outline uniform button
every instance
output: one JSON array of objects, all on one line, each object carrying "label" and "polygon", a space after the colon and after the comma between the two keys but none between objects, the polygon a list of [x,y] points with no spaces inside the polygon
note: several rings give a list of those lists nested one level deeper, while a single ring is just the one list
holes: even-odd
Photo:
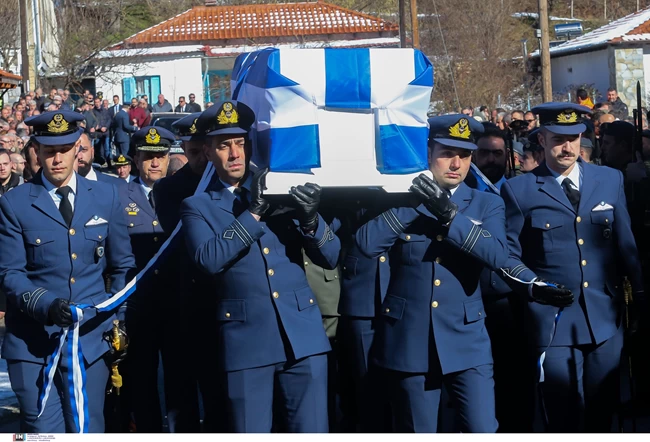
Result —
[{"label": "uniform button", "polygon": [[335,275],[334,278],[337,279],[338,279],[338,275]]},{"label": "uniform button", "polygon": [[192,283],[196,283],[195,279],[192,279],[191,281]]},{"label": "uniform button", "polygon": [[589,284],[587,284],[589,283],[585,281],[583,284],[584,287],[587,288]]},{"label": "uniform button", "polygon": [[152,222],[153,226],[157,226],[158,225],[158,221],[155,220]]},{"label": "uniform button", "polygon": [[548,228],[550,228],[550,224],[548,223],[546,223],[545,227]]},{"label": "uniform button", "polygon": [[134,223],[130,223],[129,226],[129,227],[133,227],[134,225]]},{"label": "uniform button", "polygon": [[231,316],[231,315],[228,311],[225,315],[226,318],[230,318]]},{"label": "uniform button", "polygon": [[102,235],[98,235],[98,239],[102,240],[100,239],[102,239]]},{"label": "uniform button", "polygon": [[385,310],[386,313],[389,313],[390,311],[389,307],[388,309],[387,307]]},{"label": "uniform button", "polygon": [[406,235],[405,238],[408,242],[411,238],[410,235]]},{"label": "uniform button", "polygon": [[581,264],[583,265],[581,266],[585,266],[587,265],[587,261],[586,260],[582,260]]},{"label": "uniform button", "polygon": [[440,257],[437,257],[435,260],[436,263],[440,264],[442,260]]},{"label": "uniform button", "polygon": [[436,240],[440,242],[443,241],[443,236],[441,235],[437,235],[436,238]]},{"label": "uniform button", "polygon": [[311,298],[309,301],[310,304],[313,304],[314,302],[313,298],[312,300]]},{"label": "uniform button", "polygon": [[583,239],[579,239],[578,242],[579,245],[583,245],[584,243]]},{"label": "uniform button", "polygon": [[75,229],[71,229],[73,228],[69,229],[69,234],[71,235],[75,235],[76,232]]},{"label": "uniform button", "polygon": [[271,276],[275,275],[274,274],[274,270],[273,269],[269,269],[268,271],[268,275]]},{"label": "uniform button", "polygon": [[431,305],[433,309],[434,308],[437,308],[439,304],[438,303],[437,301],[433,301]]},{"label": "uniform button", "polygon": [[71,279],[70,277],[70,281],[73,285],[76,281],[74,277],[73,276]]},{"label": "uniform button", "polygon": [[435,287],[436,286],[440,286],[441,285],[441,281],[438,279],[437,278],[434,282]]},{"label": "uniform button", "polygon": [[77,255],[76,253],[72,253],[71,257],[72,257],[73,260],[76,260],[77,259]]},{"label": "uniform button", "polygon": [[158,242],[158,237],[154,237],[153,240],[154,242]]},{"label": "uniform button", "polygon": [[380,262],[384,263],[386,261],[386,257],[384,256],[382,256],[379,258]]},{"label": "uniform button", "polygon": [[309,262],[305,261],[304,264],[306,266],[310,265],[309,264]]},{"label": "uniform button", "polygon": [[582,219],[581,218],[579,215],[576,219],[576,222],[579,223],[580,223]]},{"label": "uniform button", "polygon": [[155,275],[158,275],[159,274],[159,270],[157,269],[155,269],[154,272]]},{"label": "uniform button", "polygon": [[609,222],[609,221],[606,217],[605,222],[607,225]]},{"label": "uniform button", "polygon": [[272,295],[275,299],[279,298],[279,293],[277,292],[273,292],[273,295]]},{"label": "uniform button", "polygon": [[41,242],[41,240],[40,239],[36,239],[35,243],[36,241],[36,244],[40,244]]},{"label": "uniform button", "polygon": [[263,250],[264,255],[265,254],[269,254],[270,251],[269,248],[265,247]]}]

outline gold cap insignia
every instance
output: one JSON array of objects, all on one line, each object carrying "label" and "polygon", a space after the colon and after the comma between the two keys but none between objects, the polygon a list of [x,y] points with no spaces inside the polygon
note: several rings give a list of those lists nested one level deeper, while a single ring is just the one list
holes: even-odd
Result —
[{"label": "gold cap insignia", "polygon": [[146,142],[150,144],[154,144],[155,145],[159,143],[161,138],[156,129],[154,128],[150,128],[152,129],[149,129],[148,133],[145,137]]},{"label": "gold cap insignia", "polygon": [[562,113],[558,114],[557,118],[557,122],[563,124],[577,123],[577,119],[578,117],[576,113],[577,112],[567,110]]},{"label": "gold cap insignia", "polygon": [[449,128],[449,135],[456,138],[469,139],[471,134],[469,127],[469,122],[466,118],[462,118],[454,125]]},{"label": "gold cap insignia", "polygon": [[223,106],[221,113],[217,116],[218,124],[238,124],[238,113],[233,107],[232,103],[226,102]]},{"label": "gold cap insignia", "polygon": [[122,155],[120,155],[117,160],[119,162],[126,162],[126,158]]},{"label": "gold cap insignia", "polygon": [[69,124],[64,118],[63,114],[55,114],[52,119],[47,125],[48,131],[52,133],[61,133],[65,132],[69,130]]},{"label": "gold cap insignia", "polygon": [[196,127],[196,123],[198,119],[199,118],[196,118],[191,126],[190,125],[189,132],[191,134],[195,134],[197,130]]}]

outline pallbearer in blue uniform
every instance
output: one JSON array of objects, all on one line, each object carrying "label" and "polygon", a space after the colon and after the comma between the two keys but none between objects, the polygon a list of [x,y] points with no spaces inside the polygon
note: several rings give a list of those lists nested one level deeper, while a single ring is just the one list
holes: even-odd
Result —
[{"label": "pallbearer in blue uniform", "polygon": [[[45,364],[57,346],[59,333],[73,323],[70,304],[97,305],[111,297],[105,290],[104,273],[110,280],[112,293],[121,290],[133,274],[135,264],[116,188],[109,184],[90,181],[75,173],[73,167],[82,130],[76,126],[84,118],[73,111],[49,112],[27,119],[26,124],[34,128],[33,140],[41,169],[32,181],[20,186],[0,199],[0,282],[0,287],[7,296],[6,331],[1,356],[7,360],[9,376],[21,410],[20,431],[34,433],[57,433],[78,431],[70,410],[70,387],[68,377],[67,344],[63,351],[49,396],[42,415],[38,417],[39,396]],[[84,358],[89,425],[89,432],[104,432],[103,408],[109,369],[105,358],[109,345],[102,335],[111,329],[115,314],[111,312],[96,314],[94,310],[86,310],[80,325],[80,340]]]},{"label": "pallbearer in blue uniform", "polygon": [[[130,403],[137,432],[162,432],[162,417],[160,408],[157,376],[159,358],[162,353],[166,400],[171,405],[175,403],[178,384],[173,378],[173,369],[168,365],[176,362],[178,349],[169,347],[170,339],[166,339],[166,333],[174,333],[168,318],[174,318],[176,310],[173,281],[175,269],[167,260],[162,259],[139,283],[137,291],[127,300],[126,325],[131,340],[125,370],[125,395]],[[164,128],[148,126],[141,129],[134,134],[131,140],[132,148],[136,152],[134,160],[138,166],[139,176],[119,189],[123,216],[126,220],[138,271],[142,270],[158,251],[168,237],[161,227],[156,211],[152,188],[158,180],[166,176],[169,159],[169,150],[175,139],[174,134]],[[170,416],[170,428],[174,425],[172,412]]]},{"label": "pallbearer in blue uniform", "polygon": [[218,340],[206,351],[216,351],[218,359],[214,372],[226,390],[219,400],[226,409],[228,432],[269,432],[274,423],[279,430],[291,432],[328,432],[326,354],[330,349],[315,296],[309,287],[303,268],[302,246],[315,264],[331,270],[336,266],[340,250],[339,240],[317,212],[320,198],[320,187],[310,183],[292,188],[289,198],[296,207],[295,212],[272,208],[263,194],[265,170],[252,175],[250,168],[251,146],[248,134],[255,117],[250,107],[235,101],[224,101],[204,111],[196,125],[207,137],[206,154],[218,178],[208,192],[186,199],[180,208],[188,250],[193,262],[215,282],[212,293],[217,299]]},{"label": "pallbearer in blue uniform", "polygon": [[[204,415],[203,426],[205,432],[220,432],[220,428],[215,424],[220,416],[217,409],[213,366],[216,356],[213,351],[205,351],[205,340],[214,342],[216,297],[210,292],[213,287],[210,277],[199,271],[192,263],[181,231],[170,247],[174,247],[167,256],[175,270],[173,279],[169,282],[174,284],[175,298],[172,304],[176,310],[175,316],[180,326],[175,333],[168,335],[166,339],[176,341],[173,345],[184,348],[197,359],[192,365],[176,357],[179,363],[176,372],[174,386],[178,391],[178,400],[166,404],[170,425],[170,432],[190,433],[200,431],[200,421],[197,390],[201,390]],[[188,163],[173,175],[161,179],[156,184],[153,191],[158,218],[165,233],[171,234],[180,220],[180,207],[183,200],[194,194],[207,164],[203,146],[203,136],[196,131],[196,121],[201,113],[197,112],[175,121],[172,126],[181,140]],[[201,305],[200,309],[196,309],[196,304]]]},{"label": "pallbearer in blue uniform", "polygon": [[528,174],[510,180],[501,188],[506,207],[508,243],[511,251],[506,273],[525,283],[537,278],[553,282],[561,287],[551,287],[542,282],[533,285],[514,283],[528,301],[527,321],[538,356],[544,353],[541,407],[546,430],[550,432],[609,432],[618,401],[616,395],[623,338],[622,317],[623,293],[623,275],[628,277],[634,292],[635,307],[643,312],[642,319],[647,317],[640,264],[627,210],[621,173],[613,169],[591,165],[580,159],[580,135],[585,129],[580,117],[591,112],[588,108],[570,103],[548,103],[531,109],[540,119],[539,143],[544,148],[545,162]]},{"label": "pallbearer in blue uniform", "polygon": [[359,229],[356,238],[361,251],[372,258],[389,253],[391,269],[390,283],[377,322],[370,363],[383,369],[384,389],[389,396],[397,432],[436,432],[441,390],[443,383],[456,403],[462,432],[495,432],[497,428],[494,405],[493,363],[489,339],[484,323],[485,316],[479,282],[483,268],[501,268],[507,259],[504,206],[498,196],[470,189],[463,182],[469,170],[476,132],[481,132],[482,126],[474,120],[463,115],[450,115],[430,119],[429,154],[430,169],[435,180],[423,174],[413,180],[411,191],[416,200],[411,206],[389,209]]}]

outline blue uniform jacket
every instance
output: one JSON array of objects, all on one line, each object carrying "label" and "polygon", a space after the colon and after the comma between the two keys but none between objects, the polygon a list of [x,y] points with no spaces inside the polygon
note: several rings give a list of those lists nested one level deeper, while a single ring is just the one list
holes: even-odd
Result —
[{"label": "blue uniform jacket", "polygon": [[[128,234],[115,188],[104,183],[89,181],[77,174],[77,191],[71,228],[66,226],[60,213],[43,184],[40,172],[32,181],[16,188],[0,199],[0,264],[0,284],[8,299],[6,319],[7,332],[2,349],[2,358],[43,363],[57,346],[60,327],[49,325],[48,310],[55,298],[64,298],[76,303],[98,304],[111,297],[106,292],[103,274],[110,275],[112,293],[119,291],[134,274],[135,262],[128,239]],[[102,334],[113,326],[114,312],[106,312],[98,315],[91,309],[85,311],[80,328],[80,336],[84,357],[89,364],[101,357],[109,348],[108,343],[102,339]]]},{"label": "blue uniform jacket", "polygon": [[[611,168],[593,165],[577,160],[582,172],[581,197],[577,215],[562,189],[544,163],[530,173],[509,180],[502,188],[501,194],[506,206],[508,245],[511,253],[506,267],[509,274],[523,281],[530,281],[537,277],[562,284],[576,295],[574,304],[565,309],[558,323],[553,346],[567,346],[581,344],[600,343],[613,336],[620,324],[623,299],[622,275],[627,274],[635,291],[643,289],[641,268],[626,206],[622,173]],[[557,308],[530,302],[528,306],[529,321],[537,346],[548,346]],[[515,283],[514,287],[527,297],[527,286]],[[619,271],[620,264],[624,271]]]},{"label": "blue uniform jacket", "polygon": [[321,321],[321,314],[315,297],[308,284],[303,267],[302,246],[313,263],[331,270],[337,265],[340,249],[340,241],[320,215],[318,228],[314,235],[303,234],[296,222],[286,214],[271,215],[258,222],[247,209],[236,217],[234,213],[235,196],[217,183],[209,192],[185,199],[180,209],[189,254],[199,268],[210,275],[215,275],[215,295],[217,299],[218,340],[214,345],[218,355],[221,370],[230,371],[253,368],[323,353],[330,350],[330,345]]},{"label": "blue uniform jacket", "polygon": [[119,186],[126,186],[127,182],[123,179],[106,174],[103,173],[98,170],[95,170],[96,175],[97,177],[97,181],[103,182],[114,185]]},{"label": "blue uniform jacket", "polygon": [[430,213],[421,205],[416,209],[409,207],[390,209],[360,228],[356,236],[360,250],[372,258],[383,255],[390,248],[390,282],[377,325],[372,357],[374,363],[384,368],[411,373],[424,373],[434,368],[429,364],[437,359],[429,351],[436,351],[444,374],[463,370],[492,362],[490,340],[484,324],[485,315],[479,281],[482,270],[486,267],[501,268],[508,257],[505,230],[504,204],[499,197],[474,190],[462,183],[451,198],[458,206],[459,212],[448,228],[440,227]]},{"label": "blue uniform jacket", "polygon": [[112,126],[114,137],[115,143],[128,143],[130,140],[129,134],[136,132],[137,129],[129,122],[129,117],[127,112],[121,109],[113,118]]},{"label": "blue uniform jacket", "polygon": [[[163,231],[157,216],[148,199],[138,178],[119,187],[119,191],[122,214],[126,221],[132,250],[135,257],[137,270],[141,271],[156,254],[169,235]],[[166,256],[161,256],[150,272],[143,279],[139,281],[137,290],[129,299],[127,303],[130,308],[138,308],[143,302],[154,303],[145,307],[151,312],[159,304],[171,301],[175,288],[174,275],[177,270],[173,265],[173,261]]]}]

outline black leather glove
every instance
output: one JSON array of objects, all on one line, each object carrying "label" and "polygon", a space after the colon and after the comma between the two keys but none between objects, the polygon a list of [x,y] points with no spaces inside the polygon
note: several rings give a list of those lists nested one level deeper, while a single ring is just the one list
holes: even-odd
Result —
[{"label": "black leather glove", "polygon": [[270,205],[263,197],[263,190],[266,190],[265,182],[265,178],[270,169],[266,168],[256,172],[253,177],[251,187],[251,202],[248,209],[252,214],[261,216],[269,209]]},{"label": "black leather glove", "polygon": [[574,301],[574,296],[572,292],[564,287],[563,285],[539,279],[536,281],[554,285],[556,286],[532,284],[531,296],[533,301],[545,305],[551,305],[557,307],[569,307]]},{"label": "black leather glove", "polygon": [[51,323],[63,328],[66,328],[73,324],[73,320],[69,301],[61,298],[56,298],[49,308],[48,313],[48,317]]},{"label": "black leather glove", "polygon": [[418,196],[424,206],[445,226],[449,225],[456,215],[458,210],[457,205],[451,201],[448,192],[442,188],[433,180],[424,174],[421,174],[412,180],[413,185],[408,190]]},{"label": "black leather glove", "polygon": [[312,183],[307,183],[303,186],[301,185],[291,188],[290,193],[294,201],[298,207],[298,216],[301,228],[305,231],[314,231],[318,226],[318,209],[320,201],[321,187]]}]

